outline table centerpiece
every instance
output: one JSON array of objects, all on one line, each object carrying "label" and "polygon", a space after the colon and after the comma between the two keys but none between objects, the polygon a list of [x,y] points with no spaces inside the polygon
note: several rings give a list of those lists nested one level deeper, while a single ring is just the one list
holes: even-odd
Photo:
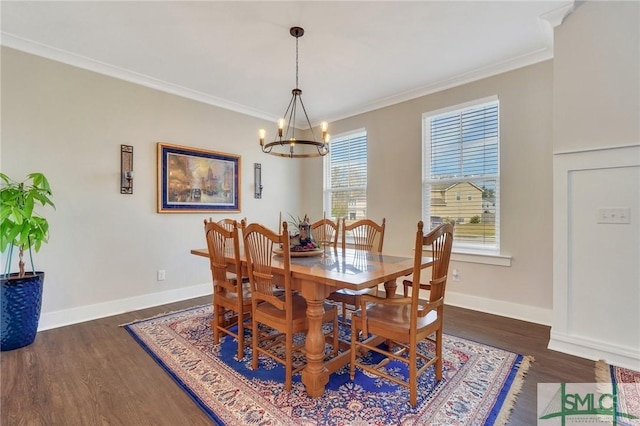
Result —
[{"label": "table centerpiece", "polygon": [[298,253],[301,252],[315,252],[321,250],[321,249],[313,237],[310,227],[310,222],[308,217],[305,213],[304,219],[296,218],[290,215],[292,220],[288,222],[290,226],[289,230],[290,251]]}]

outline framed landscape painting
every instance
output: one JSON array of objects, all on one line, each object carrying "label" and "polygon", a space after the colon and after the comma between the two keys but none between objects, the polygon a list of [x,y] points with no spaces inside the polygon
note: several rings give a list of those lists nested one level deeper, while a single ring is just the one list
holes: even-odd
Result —
[{"label": "framed landscape painting", "polygon": [[158,212],[165,213],[222,212],[240,212],[240,156],[231,154],[162,143],[158,143]]}]

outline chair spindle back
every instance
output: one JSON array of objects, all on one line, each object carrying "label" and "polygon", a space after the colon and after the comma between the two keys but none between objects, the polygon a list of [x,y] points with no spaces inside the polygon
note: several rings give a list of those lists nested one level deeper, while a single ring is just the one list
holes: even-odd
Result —
[{"label": "chair spindle back", "polygon": [[345,217],[343,219],[342,234],[342,249],[346,250],[347,232],[352,235],[354,248],[358,250],[364,250],[372,252],[381,253],[383,245],[386,222],[385,218],[382,219],[382,223],[378,224],[370,219],[362,219],[347,225]]},{"label": "chair spindle back", "polygon": [[[283,311],[291,302],[290,297],[291,291],[290,276],[288,272],[290,270],[290,252],[287,225],[285,221],[283,225],[282,234],[278,234],[262,225],[255,223],[247,225],[244,220],[241,225],[243,232],[243,238],[248,270],[254,303],[265,301]],[[288,271],[284,275],[283,282],[275,282],[275,276],[272,271],[272,261],[275,247],[282,247],[282,258],[284,270]],[[283,293],[277,290],[276,285],[284,285],[285,293],[285,300],[277,296]]]}]

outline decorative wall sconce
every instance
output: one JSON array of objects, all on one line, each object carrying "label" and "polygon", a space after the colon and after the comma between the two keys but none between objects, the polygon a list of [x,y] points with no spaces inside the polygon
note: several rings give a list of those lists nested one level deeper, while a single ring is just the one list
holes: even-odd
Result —
[{"label": "decorative wall sconce", "polygon": [[134,176],[133,165],[133,146],[125,145],[121,145],[121,194],[133,194],[133,180]]},{"label": "decorative wall sconce", "polygon": [[262,191],[263,189],[261,177],[261,164],[259,163],[254,163],[254,179],[255,191],[254,198],[259,199],[263,198],[262,197]]}]

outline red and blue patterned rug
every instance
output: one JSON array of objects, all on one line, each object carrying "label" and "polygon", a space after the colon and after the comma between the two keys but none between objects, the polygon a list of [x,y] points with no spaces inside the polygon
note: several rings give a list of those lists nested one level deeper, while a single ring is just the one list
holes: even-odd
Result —
[{"label": "red and blue patterned rug", "polygon": [[599,391],[605,394],[614,394],[613,386],[615,385],[616,399],[617,409],[619,413],[626,413],[635,416],[635,420],[622,417],[616,418],[616,424],[621,425],[640,425],[640,371],[637,371],[609,364],[602,360],[596,361],[596,383],[606,386]]},{"label": "red and blue patterned rug", "polygon": [[[391,382],[356,371],[356,380],[350,381],[348,365],[332,374],[323,396],[319,398],[308,397],[298,375],[294,376],[293,388],[290,392],[284,391],[284,368],[279,364],[260,357],[260,368],[256,371],[251,370],[251,347],[247,347],[244,360],[235,358],[238,343],[227,337],[218,345],[214,345],[210,322],[213,316],[211,305],[205,305],[131,323],[124,326],[133,337],[151,356],[207,414],[216,424],[227,425],[459,425],[502,425],[507,423],[508,417],[532,358],[449,335],[444,336],[444,368],[442,381],[436,382],[432,367],[420,376],[417,406],[411,407],[408,403],[408,390]],[[387,368],[400,376],[406,374],[404,364],[393,361]],[[341,328],[341,338],[348,341],[350,330]],[[432,352],[433,348],[426,345],[421,350]]]}]

